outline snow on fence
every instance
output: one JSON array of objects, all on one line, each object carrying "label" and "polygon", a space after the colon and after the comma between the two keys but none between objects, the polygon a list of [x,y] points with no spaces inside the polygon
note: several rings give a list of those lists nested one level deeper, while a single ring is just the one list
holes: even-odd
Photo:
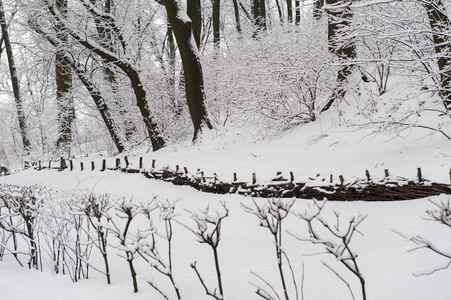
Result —
[{"label": "snow on fence", "polygon": [[[168,167],[157,169],[156,160],[152,159],[151,170],[143,169],[143,157],[139,157],[138,168],[132,168],[129,158],[125,155],[123,166],[120,158],[115,158],[114,167],[108,167],[107,160],[103,159],[101,165],[97,167],[102,172],[109,170],[120,171],[126,173],[140,173],[150,179],[162,180],[177,185],[191,186],[199,191],[220,194],[239,194],[248,196],[269,198],[273,197],[286,198],[292,197],[308,199],[324,199],[346,201],[360,200],[369,201],[386,201],[415,199],[442,194],[451,194],[451,184],[436,183],[423,178],[421,168],[417,168],[417,172],[415,180],[399,177],[390,176],[388,168],[384,170],[384,177],[379,179],[372,178],[368,170],[365,171],[365,179],[357,179],[347,184],[342,174],[338,176],[339,183],[334,182],[333,174],[327,177],[318,175],[306,182],[296,182],[293,172],[289,173],[286,179],[281,172],[277,172],[275,177],[268,182],[258,184],[256,173],[252,173],[250,182],[238,181],[237,173],[233,173],[232,181],[221,181],[215,173],[211,176],[205,176],[204,172],[199,169],[194,173],[190,173],[186,167],[181,168],[177,164],[174,171]],[[49,169],[75,171],[74,161],[62,157],[57,161],[49,161],[45,164],[40,160],[36,162],[25,162],[25,169],[32,167],[38,171]],[[80,171],[88,171],[85,164],[82,160],[79,166]],[[90,171],[96,170],[95,161],[90,161]],[[451,182],[451,168],[449,174]]]}]

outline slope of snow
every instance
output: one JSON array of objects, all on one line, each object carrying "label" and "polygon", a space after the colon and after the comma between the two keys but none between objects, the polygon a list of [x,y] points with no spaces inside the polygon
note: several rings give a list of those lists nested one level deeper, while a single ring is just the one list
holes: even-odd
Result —
[{"label": "slope of snow", "polygon": [[[194,145],[189,143],[173,145],[154,153],[147,153],[143,150],[135,150],[129,156],[133,167],[137,167],[139,156],[144,157],[144,169],[150,169],[153,158],[157,168],[187,167],[192,174],[199,168],[209,177],[215,172],[221,180],[230,181],[236,172],[239,180],[250,181],[253,172],[261,183],[274,177],[277,172],[294,172],[295,180],[302,181],[319,174],[336,178],[341,174],[349,181],[355,177],[364,178],[366,169],[375,177],[383,177],[384,168],[392,175],[415,179],[417,167],[421,167],[425,178],[438,182],[450,183],[451,143],[443,134],[412,126],[404,130],[382,131],[377,125],[378,117],[388,113],[382,106],[393,100],[393,94],[386,93],[376,104],[363,96],[352,109],[347,108],[344,113],[338,108],[326,113],[316,122],[297,126],[277,138],[254,143],[244,132],[229,128],[205,132],[201,141]],[[39,183],[57,190],[87,190],[99,193],[109,192],[113,198],[129,197],[136,201],[144,201],[156,196],[161,200],[177,201],[176,208],[177,218],[180,222],[194,226],[186,210],[195,211],[209,206],[212,211],[220,208],[220,201],[225,202],[231,215],[224,220],[220,244],[218,249],[226,299],[259,299],[251,282],[267,288],[251,271],[268,281],[282,295],[273,240],[268,230],[260,226],[256,217],[245,212],[240,204],[252,206],[252,199],[241,196],[204,194],[193,189],[147,179],[141,175],[99,170],[102,157],[85,159],[85,171],[79,171],[79,160],[75,160],[75,171],[28,170],[0,178],[0,183],[25,185]],[[424,249],[410,251],[416,246],[395,232],[399,232],[408,236],[420,235],[432,241],[438,246],[451,252],[451,234],[447,227],[424,219],[425,210],[434,206],[430,201],[449,201],[450,194],[435,197],[401,202],[328,202],[324,208],[325,219],[334,222],[333,211],[340,212],[342,224],[358,213],[368,216],[359,228],[361,235],[356,234],[351,244],[358,256],[358,263],[366,282],[368,298],[389,300],[410,299],[448,300],[451,293],[451,269],[446,269],[427,276],[414,276],[446,265],[449,261]],[[142,261],[137,264],[140,292],[134,295],[127,263],[117,255],[112,255],[112,285],[107,285],[103,275],[91,270],[90,278],[73,284],[68,276],[52,275],[48,264],[42,272],[20,268],[11,255],[6,255],[0,263],[0,299],[66,300],[127,299],[164,299],[144,281],[153,278],[171,299],[176,299],[169,283]],[[342,280],[325,267],[324,262],[338,272],[351,286],[355,299],[361,299],[359,281],[321,247],[296,239],[284,231],[283,236],[284,250],[290,259],[299,292],[298,299],[354,299],[349,290]],[[190,265],[194,260],[210,288],[217,286],[212,252],[207,245],[198,243],[195,236],[180,224],[174,224],[174,276],[180,288],[183,299],[212,299],[207,296]],[[438,127],[451,134],[451,122],[445,117],[439,118],[424,112],[421,119],[413,120],[412,125],[443,123]],[[305,224],[292,214],[283,223],[284,229],[303,237],[308,235]],[[300,212],[312,205],[312,200],[297,199],[292,210]],[[287,268],[289,299],[296,299],[293,282]],[[102,263],[98,253],[93,255],[93,264],[100,268]],[[88,171],[90,159],[96,162],[96,170]],[[366,108],[372,105],[374,113],[369,116]],[[114,167],[114,158],[108,158],[109,167]],[[374,124],[370,127],[361,126],[369,122]],[[256,199],[259,203],[268,200]],[[398,109],[397,116],[402,116]]]}]

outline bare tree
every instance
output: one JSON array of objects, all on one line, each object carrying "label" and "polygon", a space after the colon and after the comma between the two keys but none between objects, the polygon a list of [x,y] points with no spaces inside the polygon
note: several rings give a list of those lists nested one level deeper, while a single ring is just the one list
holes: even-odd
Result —
[{"label": "bare tree", "polygon": [[[115,145],[119,152],[123,152],[125,148],[124,144],[119,132],[119,127],[107,104],[106,100],[99,89],[95,84],[92,79],[80,63],[74,60],[74,56],[67,52],[64,52],[64,61],[77,75],[80,80],[86,88],[91,96],[112,138]],[[64,42],[53,36],[44,32],[44,31],[34,20],[30,19],[28,23],[37,33],[43,37],[56,49],[63,47]]]},{"label": "bare tree", "polygon": [[[327,253],[332,255],[348,270],[357,277],[360,283],[361,291],[363,299],[367,299],[365,283],[365,279],[359,267],[357,260],[357,253],[351,248],[350,244],[352,239],[356,233],[360,233],[357,228],[367,217],[360,214],[352,217],[347,223],[340,222],[340,214],[335,211],[336,223],[332,224],[327,221],[320,216],[322,210],[326,202],[319,203],[315,200],[311,209],[295,214],[299,219],[305,221],[308,227],[309,237],[302,237],[295,233],[289,232],[294,237],[302,241],[306,241],[323,246]],[[352,290],[349,285],[337,272],[323,262],[331,271],[346,283],[353,297]],[[325,234],[323,229],[325,229]]]},{"label": "bare tree", "polygon": [[222,221],[229,215],[229,211],[226,206],[222,201],[221,204],[224,211],[217,211],[211,214],[209,206],[205,209],[198,212],[188,212],[191,214],[191,218],[195,221],[197,228],[195,229],[191,228],[185,224],[178,222],[183,226],[195,234],[199,242],[209,245],[213,251],[218,286],[218,290],[209,288],[205,282],[197,268],[197,262],[192,263],[191,266],[195,272],[205,290],[207,295],[211,296],[216,299],[220,300],[224,299],[224,292],[220,267],[219,260],[218,248],[221,236]]},{"label": "bare tree", "polygon": [[[12,86],[16,105],[17,113],[22,140],[23,147],[25,154],[28,154],[31,149],[31,144],[28,135],[28,131],[25,112],[24,110],[20,86],[20,83],[15,63],[14,56],[10,39],[8,29],[8,25],[6,21],[5,11],[2,0],[0,0],[0,23],[2,35],[2,42],[4,42],[8,61],[11,79]],[[1,47],[1,41],[0,44]]]},{"label": "bare tree", "polygon": [[[48,0],[44,0],[46,4],[47,9],[51,16],[56,22],[60,23],[66,34],[71,36],[77,43],[98,56],[107,63],[113,64],[126,74],[130,81],[136,100],[137,105],[139,109],[154,151],[164,147],[165,142],[161,132],[151,113],[147,97],[147,93],[139,71],[137,66],[133,65],[131,61],[108,50],[96,41],[86,37],[83,33],[71,27],[63,16],[58,10],[53,3]],[[122,36],[122,33],[116,23],[115,18],[111,15],[104,14],[96,9],[91,3],[88,3],[84,0],[80,0],[88,7],[91,12],[107,19],[118,36]]]},{"label": "bare tree", "polygon": [[341,99],[345,96],[346,92],[344,85],[352,70],[353,65],[352,61],[356,56],[356,51],[354,42],[345,38],[340,38],[343,32],[349,25],[353,15],[350,5],[352,1],[332,0],[327,0],[327,10],[326,8],[328,19],[328,31],[329,51],[337,56],[342,62],[342,66],[337,70],[336,87],[333,89],[331,97],[321,111],[323,112],[329,109],[334,102],[335,101]]},{"label": "bare tree", "polygon": [[178,0],[163,0],[162,2],[165,6],[169,22],[175,36],[179,50],[183,66],[183,70],[185,78],[185,93],[189,111],[194,128],[193,141],[195,141],[204,126],[212,130],[212,125],[208,117],[205,101],[204,81],[202,67],[197,46],[194,42],[193,24],[186,13]]},{"label": "bare tree", "polygon": [[444,5],[441,0],[418,0],[426,10],[432,32],[432,36],[433,40],[435,53],[437,54],[437,65],[440,73],[439,76],[440,94],[444,105],[447,110],[451,112],[451,58],[449,54],[451,51],[451,39],[449,34],[451,31],[451,19],[447,13]]},{"label": "bare tree", "polygon": [[[253,199],[255,207],[247,206],[241,203],[241,205],[245,211],[258,217],[261,226],[268,229],[271,233],[274,239],[274,242],[278,268],[283,290],[283,293],[286,300],[289,300],[289,298],[286,281],[286,276],[283,269],[283,258],[284,254],[282,246],[282,235],[283,231],[282,224],[283,220],[287,217],[294,202],[294,200],[278,199],[272,199],[259,204]],[[261,290],[260,288],[257,292]]]},{"label": "bare tree", "polygon": [[[448,260],[447,263],[440,267],[435,267],[430,270],[423,272],[419,274],[413,274],[418,276],[423,275],[429,275],[439,271],[447,269],[451,266],[451,253],[450,249],[445,249],[432,241],[420,235],[410,236],[394,231],[403,237],[411,241],[418,246],[410,251],[422,249],[427,249],[436,254]],[[426,210],[426,215],[424,219],[438,223],[443,225],[451,229],[451,207],[450,198],[445,201],[439,201],[435,202],[431,200],[430,201],[436,208]]]},{"label": "bare tree", "polygon": [[[62,48],[58,48],[55,57],[55,74],[57,91],[58,119],[58,131],[57,148],[64,153],[70,153],[70,145],[72,141],[73,130],[75,118],[75,112],[72,85],[73,87],[72,70],[67,60],[66,49]],[[70,41],[61,19],[55,23],[55,29],[57,38],[66,44]],[[67,0],[55,0],[55,8],[61,14],[62,18],[67,18],[68,10],[68,4]]]}]

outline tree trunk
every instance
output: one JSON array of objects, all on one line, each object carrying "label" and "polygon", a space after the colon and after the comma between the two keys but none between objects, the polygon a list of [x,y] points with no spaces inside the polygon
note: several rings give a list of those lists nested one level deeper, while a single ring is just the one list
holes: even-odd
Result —
[{"label": "tree trunk", "polygon": [[214,46],[217,48],[221,47],[220,46],[220,0],[213,0],[213,36]]},{"label": "tree trunk", "polygon": [[252,8],[254,27],[255,25],[256,30],[253,35],[254,38],[258,37],[258,33],[267,29],[266,16],[266,11],[265,0],[253,0],[253,4]]},{"label": "tree trunk", "polygon": [[185,78],[185,86],[186,98],[190,114],[194,127],[193,142],[197,137],[199,132],[204,124],[211,129],[212,127],[210,120],[208,119],[207,112],[205,105],[205,97],[203,77],[202,67],[200,61],[198,50],[196,46],[193,34],[191,21],[188,16],[184,13],[182,8],[177,0],[163,0],[167,13],[168,19],[170,23],[176,39],[182,61]]},{"label": "tree trunk", "polygon": [[187,1],[187,12],[188,16],[191,20],[192,24],[192,30],[197,47],[200,48],[201,37],[202,25],[202,19],[201,4],[200,0],[191,0]]},{"label": "tree trunk", "polygon": [[241,24],[240,20],[239,7],[238,2],[237,0],[233,0],[234,11],[235,19],[235,26],[238,33],[239,34],[241,34]]},{"label": "tree trunk", "polygon": [[287,19],[288,23],[292,23],[293,21],[293,15],[292,4],[292,0],[286,0],[287,6]]},{"label": "tree trunk", "polygon": [[301,5],[301,1],[297,0],[295,2],[295,24],[298,25],[300,24],[301,18],[301,9],[302,9]]},{"label": "tree trunk", "polygon": [[[74,100],[72,93],[72,71],[67,61],[66,50],[62,49],[57,49],[55,60],[55,74],[57,91],[58,121],[58,131],[57,148],[64,152],[70,152],[70,145],[72,141],[72,131],[75,118]],[[68,41],[68,37],[61,23],[57,22],[55,26],[57,36],[61,40],[67,43]],[[67,16],[67,0],[56,0],[55,3],[56,7],[64,18]]]},{"label": "tree trunk", "polygon": [[30,141],[28,137],[28,130],[26,122],[26,118],[23,106],[21,95],[19,79],[17,73],[16,67],[10,40],[7,26],[6,21],[5,13],[3,5],[2,0],[0,0],[0,24],[1,28],[2,36],[5,46],[10,72],[13,91],[16,105],[17,113],[24,151],[26,155],[28,155],[31,147]]},{"label": "tree trunk", "polygon": [[318,20],[321,19],[323,7],[325,3],[325,0],[315,0],[313,10],[313,17]]},{"label": "tree trunk", "polygon": [[446,34],[451,28],[451,20],[446,14],[445,8],[441,0],[432,0],[428,2],[424,1],[423,5],[426,9],[433,35],[434,49],[437,56],[437,63],[440,74],[440,94],[445,107],[449,111],[451,111],[451,58],[449,54],[451,50],[451,38]]},{"label": "tree trunk", "polygon": [[[356,57],[355,43],[347,41],[343,44],[343,39],[339,39],[342,30],[350,25],[353,14],[349,6],[345,6],[335,7],[331,6],[327,9],[328,19],[328,37],[329,51],[334,54],[340,59],[342,60],[342,67],[337,71],[336,86],[328,102],[323,108],[321,112],[328,110],[336,99],[340,99],[344,97],[346,93],[346,91],[343,86],[352,71],[352,63],[346,62],[353,59]],[[341,0],[328,0],[326,3],[332,5],[341,3]]]},{"label": "tree trunk", "polygon": [[[123,124],[125,136],[128,142],[137,131],[135,124],[127,118],[127,110],[123,102],[118,98],[119,94],[119,89],[117,75],[117,71],[112,64],[104,63],[103,70],[105,79],[110,85],[113,93],[112,100],[120,117]],[[118,52],[115,46],[115,43],[117,39],[108,21],[98,16],[94,16],[99,42],[103,47],[114,53]],[[105,13],[111,15],[115,13],[112,8],[114,4],[112,0],[90,0],[95,7],[100,2]]]}]

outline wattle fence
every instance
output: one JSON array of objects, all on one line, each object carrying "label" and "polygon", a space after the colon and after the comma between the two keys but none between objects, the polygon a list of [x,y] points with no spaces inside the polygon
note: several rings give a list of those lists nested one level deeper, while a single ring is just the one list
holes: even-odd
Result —
[{"label": "wattle fence", "polygon": [[[180,168],[177,164],[175,169],[166,168],[156,168],[156,160],[152,160],[151,168],[147,170],[143,168],[143,157],[139,157],[137,167],[132,166],[127,155],[122,160],[116,157],[112,168],[104,158],[100,166],[96,166],[95,161],[85,162],[79,162],[79,167],[75,166],[74,161],[61,157],[58,161],[38,162],[25,162],[25,168],[33,168],[38,171],[45,170],[72,171],[76,169],[87,172],[97,170],[104,171],[120,171],[126,173],[138,173],[150,179],[161,180],[178,185],[189,186],[203,192],[219,194],[238,194],[247,196],[268,198],[275,197],[293,197],[307,199],[321,199],[325,198],[329,200],[350,201],[360,200],[367,201],[387,201],[415,199],[444,194],[451,194],[451,184],[435,183],[423,178],[421,168],[417,169],[416,179],[410,179],[390,176],[388,168],[384,170],[384,177],[377,179],[372,178],[368,170],[365,171],[365,179],[355,179],[351,182],[346,182],[342,175],[338,175],[339,183],[334,182],[333,174],[326,178],[319,175],[306,182],[296,182],[293,172],[286,174],[277,172],[275,177],[267,182],[261,183],[257,182],[256,174],[252,172],[252,178],[247,182],[238,180],[235,172],[231,181],[220,180],[215,173],[207,177],[200,168],[194,173],[190,173],[186,167]],[[451,169],[449,174],[451,182]]]}]

